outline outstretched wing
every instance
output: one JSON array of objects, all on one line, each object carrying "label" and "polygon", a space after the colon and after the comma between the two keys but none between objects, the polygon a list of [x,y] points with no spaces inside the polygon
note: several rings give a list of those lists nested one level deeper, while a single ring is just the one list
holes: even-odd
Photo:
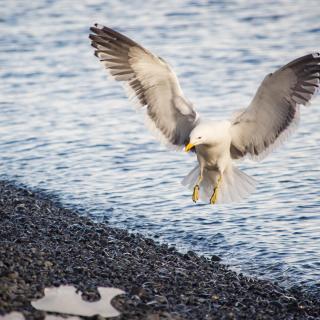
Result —
[{"label": "outstretched wing", "polygon": [[130,91],[141,107],[146,106],[147,114],[155,126],[162,134],[166,143],[176,146],[184,146],[188,141],[190,133],[198,121],[198,116],[192,105],[186,100],[181,89],[177,78],[175,74],[168,64],[161,58],[156,56],[135,42],[123,35],[109,28],[95,24],[90,30],[95,34],[90,34],[89,38],[92,40],[92,46],[96,49],[95,54],[99,59],[115,80],[122,81]]},{"label": "outstretched wing", "polygon": [[256,94],[250,105],[232,121],[231,133],[232,137],[232,141],[230,150],[232,158],[236,159],[248,155],[254,159],[260,159],[264,157],[287,137],[299,123],[299,105],[307,105],[315,94],[319,91],[320,83],[320,53],[314,53],[302,57],[295,60],[284,66],[275,72],[267,75],[258,89]]}]

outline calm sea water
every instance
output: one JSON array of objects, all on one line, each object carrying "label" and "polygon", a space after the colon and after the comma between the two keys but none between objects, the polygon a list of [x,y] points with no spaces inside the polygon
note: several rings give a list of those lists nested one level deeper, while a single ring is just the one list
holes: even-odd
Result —
[{"label": "calm sea water", "polygon": [[145,130],[143,116],[132,108],[119,84],[109,79],[93,54],[88,38],[88,28],[96,21],[122,31],[170,62],[179,76],[186,95],[195,104],[201,115],[219,119],[228,118],[234,111],[247,105],[265,74],[299,56],[320,49],[320,9],[318,1],[267,1],[253,6],[246,1],[94,1],[22,1],[1,1],[0,30],[0,177],[41,189],[57,196],[64,204],[88,213],[97,220],[107,220],[113,225],[152,236],[175,245],[181,250],[192,249],[204,254],[218,254],[237,270],[275,280],[286,286],[302,286],[310,292],[320,294],[320,121],[320,98],[315,99],[312,107],[303,109],[301,127],[285,145],[261,163],[243,162],[240,167],[260,182],[256,193],[242,203],[219,207],[192,203],[190,192],[180,185],[180,180],[194,167],[195,159],[187,154],[168,151]]}]

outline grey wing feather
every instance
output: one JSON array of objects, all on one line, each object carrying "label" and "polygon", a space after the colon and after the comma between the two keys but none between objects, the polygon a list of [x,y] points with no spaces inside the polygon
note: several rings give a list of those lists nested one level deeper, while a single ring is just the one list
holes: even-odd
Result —
[{"label": "grey wing feather", "polygon": [[141,107],[145,106],[147,109],[147,115],[152,122],[154,127],[161,132],[161,136],[167,144],[178,146],[184,146],[188,141],[190,133],[198,121],[198,115],[191,104],[185,98],[176,76],[170,66],[161,58],[156,56],[132,40],[121,34],[109,28],[100,25],[96,25],[90,29],[93,33],[89,37],[92,41],[92,46],[96,49],[95,54],[100,60],[115,80],[122,81],[131,94],[131,98],[135,99]]},{"label": "grey wing feather", "polygon": [[315,53],[304,56],[293,61],[282,67],[272,74],[267,75],[258,89],[256,94],[251,103],[244,111],[236,116],[232,122],[231,131],[232,141],[230,151],[232,158],[237,159],[248,155],[252,158],[258,160],[264,157],[272,150],[276,147],[297,127],[299,120],[299,105],[307,105],[313,97],[319,90],[320,84],[320,53]]}]

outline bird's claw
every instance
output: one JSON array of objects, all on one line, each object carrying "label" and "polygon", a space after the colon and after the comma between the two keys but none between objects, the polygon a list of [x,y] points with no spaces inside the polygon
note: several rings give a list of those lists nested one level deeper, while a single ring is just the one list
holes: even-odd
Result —
[{"label": "bird's claw", "polygon": [[215,185],[213,193],[210,199],[210,204],[215,204],[217,200],[218,194],[218,190],[221,180],[221,175],[218,179],[216,186]]},{"label": "bird's claw", "polygon": [[213,194],[210,199],[210,204],[215,204],[217,200],[217,196],[218,192],[216,191],[218,191],[218,187],[215,187],[214,190]]},{"label": "bird's claw", "polygon": [[195,185],[193,192],[192,197],[193,202],[197,202],[199,199],[199,185]]}]

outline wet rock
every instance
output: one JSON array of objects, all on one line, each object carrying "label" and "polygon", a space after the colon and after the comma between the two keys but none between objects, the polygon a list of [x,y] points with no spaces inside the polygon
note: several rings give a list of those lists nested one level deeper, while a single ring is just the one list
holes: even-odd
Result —
[{"label": "wet rock", "polygon": [[222,261],[221,260],[221,258],[220,257],[216,255],[212,255],[211,257],[211,261],[216,262]]}]

